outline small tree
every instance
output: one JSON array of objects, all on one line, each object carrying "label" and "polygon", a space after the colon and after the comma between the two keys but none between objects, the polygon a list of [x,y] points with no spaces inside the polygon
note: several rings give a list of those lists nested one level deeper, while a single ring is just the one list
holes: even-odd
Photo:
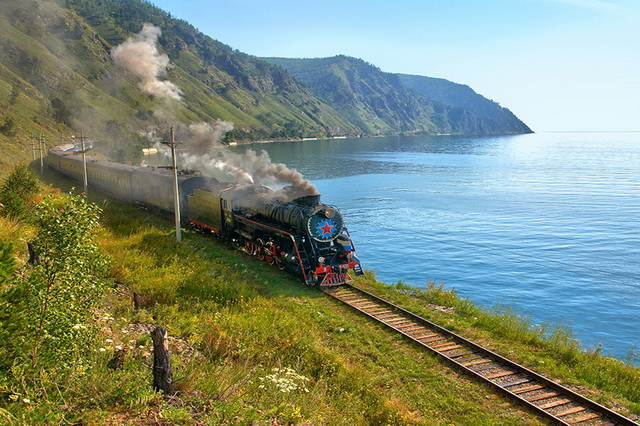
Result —
[{"label": "small tree", "polygon": [[11,173],[5,179],[0,189],[0,202],[2,205],[0,211],[4,215],[16,218],[20,218],[25,214],[26,207],[33,197],[39,190],[40,186],[38,178],[34,171],[24,164],[20,164],[15,166]]},{"label": "small tree", "polygon": [[3,135],[11,137],[16,135],[16,124],[14,119],[10,116],[6,116],[0,123],[0,131]]},{"label": "small tree", "polygon": [[102,255],[93,238],[94,231],[98,225],[99,208],[80,196],[71,196],[64,198],[50,196],[36,207],[35,214],[39,232],[33,243],[39,255],[39,261],[28,275],[21,279],[12,291],[5,291],[0,297],[0,307],[4,308],[0,323],[5,332],[15,334],[10,341],[14,358],[30,358],[33,366],[48,362],[52,362],[59,366],[69,365],[78,359],[82,350],[88,348],[87,344],[92,335],[90,325],[93,309],[104,294],[106,287],[102,279],[107,259]]},{"label": "small tree", "polygon": [[70,121],[71,116],[71,112],[63,100],[57,97],[52,99],[51,100],[51,105],[53,112],[53,118],[57,121],[68,125]]},{"label": "small tree", "polygon": [[20,84],[16,83],[14,83],[9,94],[9,100],[8,104],[10,107],[15,105],[20,94],[22,88]]}]

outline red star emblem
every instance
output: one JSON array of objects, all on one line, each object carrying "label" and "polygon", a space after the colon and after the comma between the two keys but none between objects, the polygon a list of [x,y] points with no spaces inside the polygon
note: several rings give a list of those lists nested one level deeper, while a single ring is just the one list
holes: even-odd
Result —
[{"label": "red star emblem", "polygon": [[330,221],[327,220],[320,224],[320,225],[322,225],[317,228],[322,231],[323,236],[332,234],[335,227]]}]

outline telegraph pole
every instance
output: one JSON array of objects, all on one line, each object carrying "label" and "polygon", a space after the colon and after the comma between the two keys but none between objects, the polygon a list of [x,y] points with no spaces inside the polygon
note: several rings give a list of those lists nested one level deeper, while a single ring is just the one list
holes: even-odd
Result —
[{"label": "telegraph pole", "polygon": [[174,191],[174,213],[176,233],[176,238],[177,242],[181,242],[180,214],[179,191],[177,175],[177,165],[175,151],[175,147],[178,143],[175,142],[174,133],[174,129],[172,126],[170,129],[171,141],[163,141],[162,143],[169,146],[171,148]]},{"label": "telegraph pole", "polygon": [[43,174],[44,166],[43,154],[44,136],[42,133],[39,137],[39,141],[40,161],[40,168],[41,174]]},{"label": "telegraph pole", "polygon": [[31,141],[32,155],[32,159],[34,162],[36,158],[35,149],[36,151],[35,144],[35,138],[36,138],[33,134],[31,136],[30,134]]},{"label": "telegraph pole", "polygon": [[[83,132],[81,129],[79,140],[80,138],[81,146],[82,161],[83,167],[83,186],[84,194],[85,198],[88,197],[88,180],[87,169],[86,158],[85,137],[83,136]],[[75,138],[78,139],[77,135]]]},{"label": "telegraph pole", "polygon": [[87,171],[86,158],[85,139],[83,135],[83,131],[81,129],[81,134],[80,138],[81,142],[82,157],[83,169],[83,183],[85,198],[89,197],[88,196],[88,180]]}]

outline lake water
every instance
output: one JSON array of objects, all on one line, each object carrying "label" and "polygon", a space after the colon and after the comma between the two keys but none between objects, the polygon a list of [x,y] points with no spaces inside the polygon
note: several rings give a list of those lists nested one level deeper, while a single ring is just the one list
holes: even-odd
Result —
[{"label": "lake water", "polygon": [[510,306],[536,323],[547,322],[569,326],[585,348],[595,349],[601,342],[603,354],[625,360],[631,352],[640,349],[640,133],[541,133],[526,135],[494,137],[425,136],[348,139],[252,145],[250,149],[267,151],[274,162],[281,162],[300,171],[320,189],[323,201],[341,208],[364,268],[374,270],[379,279],[388,283],[402,281],[418,288],[433,280],[488,309],[501,305]]}]

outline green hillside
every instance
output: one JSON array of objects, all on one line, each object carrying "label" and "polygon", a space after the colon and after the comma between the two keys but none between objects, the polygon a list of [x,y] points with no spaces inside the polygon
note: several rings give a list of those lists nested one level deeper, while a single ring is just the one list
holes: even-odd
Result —
[{"label": "green hillside", "polygon": [[445,79],[403,74],[397,74],[404,86],[433,100],[447,105],[459,110],[468,112],[474,116],[475,133],[493,133],[499,130],[505,133],[531,133],[531,129],[514,115],[509,109],[501,107],[498,103],[492,101],[478,94],[468,86],[451,82]]},{"label": "green hillside", "polygon": [[384,134],[402,132],[450,132],[447,121],[443,116],[444,110],[437,105],[412,93],[402,86],[398,78],[390,74],[383,73],[377,68],[361,60],[344,56],[337,56],[331,58],[305,59],[265,58],[269,62],[279,65],[286,69],[300,81],[311,89],[317,96],[359,127],[360,131],[365,134]]},{"label": "green hillside", "polygon": [[[97,141],[102,153],[119,161],[132,162],[139,160],[140,149],[150,143],[150,136],[162,137],[169,126],[180,124],[230,122],[234,127],[226,136],[227,140],[257,140],[409,133],[499,134],[529,132],[528,128],[508,111],[474,93],[469,87],[423,77],[388,74],[361,60],[342,56],[315,60],[271,59],[266,61],[238,51],[201,33],[191,25],[142,0],[37,0],[22,2],[3,0],[0,4],[0,144],[13,154],[0,160],[3,167],[20,159],[31,159],[32,136],[43,135],[48,146],[64,141],[80,131]],[[176,86],[181,95],[179,100],[168,101],[143,90],[132,75],[114,62],[112,50],[140,33],[146,23],[158,30],[157,51],[168,58],[158,79]]]},{"label": "green hillside", "polygon": [[311,59],[263,58],[272,63],[284,67],[318,96],[358,126],[365,133],[421,132],[486,135],[484,134],[498,134],[531,133],[530,129],[509,111],[477,94],[470,88],[441,79],[386,73],[360,59],[340,55],[336,57]]},{"label": "green hillside", "polygon": [[[31,134],[44,134],[49,146],[80,130],[100,142],[100,146],[120,160],[132,159],[129,152],[139,151],[144,142],[134,136],[152,127],[165,127],[176,123],[228,121],[234,123],[234,129],[228,137],[237,139],[292,138],[338,134],[355,134],[358,130],[298,83],[282,69],[237,51],[202,34],[186,22],[173,19],[170,15],[146,2],[135,0],[113,1],[70,1],[60,2],[36,0],[28,3],[4,1],[0,3],[0,104],[0,144],[17,147],[16,158],[30,158]],[[142,91],[111,59],[111,49],[139,31],[147,21],[161,28],[160,49],[170,57],[171,66],[165,78],[176,84],[183,92],[182,102],[169,104]]]}]

